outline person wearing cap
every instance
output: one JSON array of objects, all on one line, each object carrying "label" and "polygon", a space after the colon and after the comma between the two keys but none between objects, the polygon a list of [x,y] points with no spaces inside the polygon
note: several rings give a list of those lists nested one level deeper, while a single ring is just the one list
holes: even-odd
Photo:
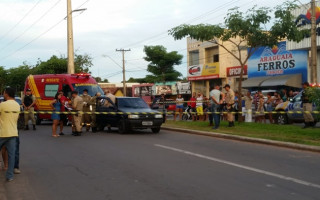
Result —
[{"label": "person wearing cap", "polygon": [[91,115],[86,113],[87,112],[91,112],[90,109],[90,103],[91,97],[88,93],[88,90],[86,89],[84,89],[82,94],[81,97],[83,101],[83,112],[85,112],[82,117],[82,122],[86,127],[86,129],[87,133],[90,129],[91,119]]},{"label": "person wearing cap", "polygon": [[303,88],[302,95],[301,99],[302,97],[303,111],[304,111],[303,114],[305,122],[305,126],[302,128],[306,128],[311,127],[314,125],[314,119],[311,113],[312,111],[312,103],[309,98],[308,93],[308,89],[310,86],[308,82],[304,82],[302,85]]},{"label": "person wearing cap", "polygon": [[25,126],[25,130],[29,130],[28,123],[30,119],[31,119],[33,126],[33,130],[36,130],[36,121],[34,115],[34,107],[36,99],[34,95],[32,95],[31,90],[29,87],[26,91],[25,95],[23,96],[21,100],[22,100],[22,104],[24,108],[24,111],[28,111],[24,113]]},{"label": "person wearing cap", "polygon": [[[78,113],[73,115],[72,126],[72,130],[73,134],[71,135],[77,136],[81,136],[82,128],[81,122],[82,118],[82,114],[80,113]],[[72,103],[71,101],[73,111],[83,111],[83,102],[82,98],[78,96],[78,92],[76,91],[72,91]]]},{"label": "person wearing cap", "polygon": [[234,114],[232,113],[234,104],[235,102],[235,94],[233,90],[231,89],[229,84],[226,84],[224,87],[227,92],[225,97],[225,101],[227,105],[228,114],[227,115],[227,119],[229,123],[228,127],[233,127],[234,125]]}]

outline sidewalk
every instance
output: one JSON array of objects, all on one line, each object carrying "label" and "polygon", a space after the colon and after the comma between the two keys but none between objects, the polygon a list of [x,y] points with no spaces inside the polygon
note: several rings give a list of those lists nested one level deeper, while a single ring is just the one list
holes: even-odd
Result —
[{"label": "sidewalk", "polygon": [[315,152],[319,152],[320,154],[320,146],[310,145],[300,144],[291,142],[287,142],[279,141],[268,139],[264,139],[251,137],[236,135],[221,133],[214,132],[210,131],[196,130],[189,129],[178,127],[171,127],[165,124],[163,124],[162,129],[167,130],[176,131],[178,132],[192,134],[201,135],[220,138],[227,139],[249,142],[263,144],[271,145],[276,146],[289,148],[293,149],[310,151]]}]

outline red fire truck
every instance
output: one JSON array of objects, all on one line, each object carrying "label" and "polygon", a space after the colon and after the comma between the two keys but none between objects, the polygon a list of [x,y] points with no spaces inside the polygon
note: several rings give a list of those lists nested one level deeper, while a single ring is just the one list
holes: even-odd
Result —
[{"label": "red fire truck", "polygon": [[[63,90],[64,95],[70,99],[72,90],[78,91],[80,96],[82,94],[84,89],[87,89],[90,96],[94,96],[98,92],[104,94],[102,90],[95,80],[90,74],[86,73],[80,73],[76,74],[53,74],[33,75],[29,75],[26,80],[25,84],[24,93],[29,87],[32,93],[36,98],[35,111],[52,111],[50,104],[54,98],[55,95],[59,90]],[[48,119],[52,118],[50,114],[36,114],[37,124],[40,124],[42,120]]]}]

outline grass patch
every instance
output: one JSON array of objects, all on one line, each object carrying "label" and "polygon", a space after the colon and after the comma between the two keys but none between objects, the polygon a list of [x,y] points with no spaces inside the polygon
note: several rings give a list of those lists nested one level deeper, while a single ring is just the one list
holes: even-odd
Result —
[{"label": "grass patch", "polygon": [[245,136],[247,137],[267,139],[279,141],[290,142],[301,144],[313,145],[320,146],[320,128],[313,128],[303,129],[299,126],[295,125],[278,125],[274,124],[252,123],[235,123],[235,127],[230,128],[226,126],[228,122],[222,121],[219,130],[214,130],[208,126],[208,122],[204,122],[198,121],[195,122],[191,121],[177,121],[167,120],[165,124],[162,125],[165,127],[180,128],[194,130],[223,133],[225,134]]}]

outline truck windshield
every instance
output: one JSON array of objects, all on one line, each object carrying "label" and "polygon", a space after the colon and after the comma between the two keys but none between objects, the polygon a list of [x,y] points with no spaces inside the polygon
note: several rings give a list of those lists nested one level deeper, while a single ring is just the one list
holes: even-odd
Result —
[{"label": "truck windshield", "polygon": [[82,94],[84,89],[87,89],[88,90],[88,94],[91,96],[95,96],[97,92],[99,92],[103,95],[104,93],[100,87],[99,85],[95,84],[72,84],[72,85],[74,89],[75,90],[79,92],[79,96],[80,95]]},{"label": "truck windshield", "polygon": [[139,98],[119,98],[117,99],[118,103],[118,107],[121,108],[121,107],[141,109],[142,108],[149,108],[149,107],[145,102],[143,99]]}]

